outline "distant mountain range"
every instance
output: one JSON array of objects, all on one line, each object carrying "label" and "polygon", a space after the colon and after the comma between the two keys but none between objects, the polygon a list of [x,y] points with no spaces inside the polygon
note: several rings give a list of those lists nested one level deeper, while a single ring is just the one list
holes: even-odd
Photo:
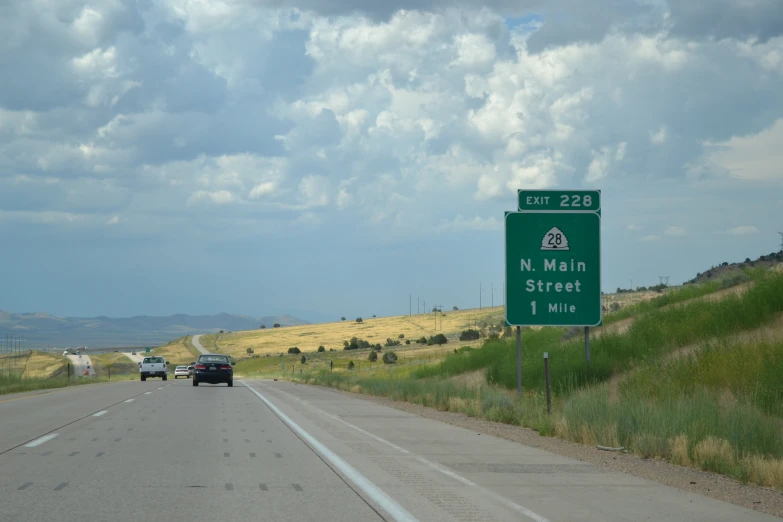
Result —
[{"label": "distant mountain range", "polygon": [[49,346],[64,347],[87,346],[91,348],[133,346],[154,346],[185,335],[223,331],[237,331],[259,329],[262,324],[270,328],[276,323],[286,326],[309,324],[308,322],[289,315],[254,318],[249,316],[223,313],[209,316],[193,316],[181,314],[162,317],[154,316],[139,316],[128,318],[111,318],[102,316],[93,318],[59,317],[44,313],[26,313],[16,314],[0,310],[0,341],[10,335],[18,338],[25,337],[24,347],[30,349],[43,348]]}]

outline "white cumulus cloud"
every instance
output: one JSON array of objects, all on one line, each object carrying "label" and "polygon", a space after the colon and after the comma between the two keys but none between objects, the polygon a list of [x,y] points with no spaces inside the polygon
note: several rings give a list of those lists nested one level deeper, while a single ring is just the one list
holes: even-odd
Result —
[{"label": "white cumulus cloud", "polygon": [[727,230],[726,233],[733,235],[747,235],[758,234],[759,232],[758,228],[754,226],[749,226],[738,226]]}]

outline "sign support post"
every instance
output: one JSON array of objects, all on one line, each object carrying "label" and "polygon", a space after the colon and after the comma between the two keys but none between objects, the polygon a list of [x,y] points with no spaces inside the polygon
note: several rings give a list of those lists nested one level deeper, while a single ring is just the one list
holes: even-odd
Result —
[{"label": "sign support post", "polygon": [[589,326],[585,326],[584,330],[585,342],[585,351],[586,361],[589,368],[590,365],[590,328]]},{"label": "sign support post", "polygon": [[521,396],[522,380],[522,367],[521,336],[521,327],[517,325],[516,330],[516,343],[517,373],[517,394]]}]

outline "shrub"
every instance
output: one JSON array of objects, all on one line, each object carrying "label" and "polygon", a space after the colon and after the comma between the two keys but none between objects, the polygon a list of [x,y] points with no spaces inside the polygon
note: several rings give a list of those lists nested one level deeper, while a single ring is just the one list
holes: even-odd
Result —
[{"label": "shrub", "polygon": [[432,345],[437,345],[446,344],[448,341],[445,335],[441,333],[430,337],[430,338],[427,343],[427,344]]},{"label": "shrub", "polygon": [[621,305],[617,302],[612,302],[610,306],[610,311],[614,312],[618,311],[621,307]]},{"label": "shrub", "polygon": [[380,343],[377,343],[374,348],[375,348],[376,351],[381,351],[382,349],[382,345],[381,347]]},{"label": "shrub", "polygon": [[325,352],[325,347],[323,346],[319,346],[317,351],[320,352]]},{"label": "shrub", "polygon": [[225,332],[222,330],[221,329],[219,333],[223,334]]},{"label": "shrub", "polygon": [[300,354],[301,352],[301,350],[297,347],[291,347],[288,349],[288,353],[291,354]]},{"label": "shrub", "polygon": [[398,358],[397,357],[396,353],[392,351],[389,351],[383,354],[383,362],[386,364],[392,364],[396,363]]},{"label": "shrub", "polygon": [[371,316],[374,318],[377,316],[375,315]]},{"label": "shrub", "polygon": [[368,360],[371,362],[376,362],[378,358],[377,353],[378,352],[372,351],[371,351],[368,356]]},{"label": "shrub", "polygon": [[341,317],[341,321],[345,321],[347,319],[344,317],[345,316]]},{"label": "shrub", "polygon": [[480,337],[479,331],[474,329],[469,329],[462,332],[459,337],[459,341],[467,341],[478,340]]},{"label": "shrub", "polygon": [[397,346],[401,344],[402,343],[398,340],[387,338],[385,345],[386,346],[388,347],[393,346]]},{"label": "shrub", "polygon": [[332,352],[335,350],[332,348],[330,348],[329,351]]},{"label": "shrub", "polygon": [[353,350],[363,348],[369,348],[373,346],[367,341],[360,339],[354,336],[350,341],[344,341],[344,350]]},{"label": "shrub", "polygon": [[307,360],[305,355],[302,355],[301,358],[301,364],[305,364]]},{"label": "shrub", "polygon": [[250,347],[249,346],[246,350],[247,353],[249,354],[253,354],[254,352],[254,350]]},{"label": "shrub", "polygon": [[361,317],[357,317],[356,322],[357,323],[362,323],[363,321],[363,319]]},{"label": "shrub", "polygon": [[399,334],[398,338],[400,339],[404,339],[405,335],[404,337],[404,334]]},{"label": "shrub", "polygon": [[453,306],[453,311],[457,311],[459,310],[457,306]]},{"label": "shrub", "polygon": [[274,323],[273,326],[273,328],[280,328],[281,325],[278,323]]},{"label": "shrub", "polygon": [[406,345],[410,345],[411,344],[410,340],[406,340],[405,343]]},{"label": "shrub", "polygon": [[266,326],[262,324],[259,328],[262,329],[266,329]]},{"label": "shrub", "polygon": [[423,336],[416,341],[419,344],[427,344],[427,338]]},{"label": "shrub", "polygon": [[353,370],[355,365],[353,361],[349,361],[348,365],[348,369],[351,370]]}]

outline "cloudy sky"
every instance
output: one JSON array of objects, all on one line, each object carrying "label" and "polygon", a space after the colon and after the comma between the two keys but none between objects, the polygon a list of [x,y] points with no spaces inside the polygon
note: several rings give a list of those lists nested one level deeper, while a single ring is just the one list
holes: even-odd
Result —
[{"label": "cloudy sky", "polygon": [[485,0],[484,6],[465,0],[8,0],[0,4],[0,239],[3,273],[0,310],[84,316],[230,312],[261,316],[288,312],[312,320],[407,313],[409,295],[446,307],[478,307],[480,284],[487,288],[483,303],[503,302],[503,211],[514,209],[519,188],[598,188],[603,194],[603,290],[656,283],[663,274],[676,284],[722,261],[737,261],[778,250],[783,222],[783,4],[778,0]]}]

